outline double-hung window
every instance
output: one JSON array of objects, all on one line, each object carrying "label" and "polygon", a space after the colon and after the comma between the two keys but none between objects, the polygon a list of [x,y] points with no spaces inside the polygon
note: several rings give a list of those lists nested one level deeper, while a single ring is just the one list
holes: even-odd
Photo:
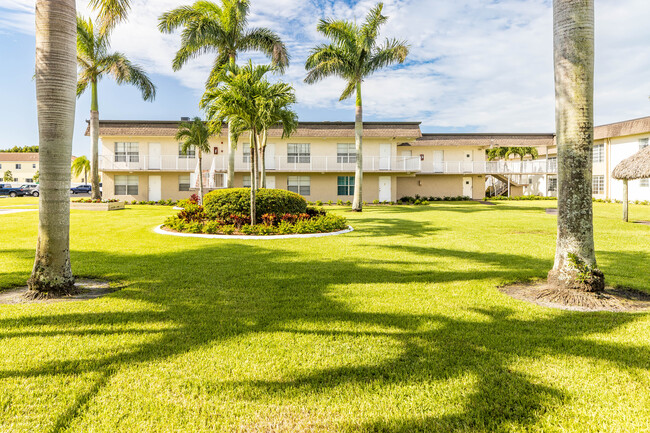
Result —
[{"label": "double-hung window", "polygon": [[185,175],[179,175],[179,191],[190,191],[190,183],[191,183],[189,174]]},{"label": "double-hung window", "polygon": [[649,146],[649,143],[650,139],[648,138],[643,138],[639,139],[639,150],[641,150]]},{"label": "double-hung window", "polygon": [[179,144],[179,148],[178,153],[179,158],[185,158],[192,159],[196,157],[196,149],[193,145],[188,148],[186,153],[183,150],[183,146],[180,142]]},{"label": "double-hung window", "polygon": [[355,176],[338,176],[337,181],[337,195],[342,196],[350,196],[354,195],[354,190]]},{"label": "double-hung window", "polygon": [[553,192],[557,191],[558,187],[558,178],[555,176],[549,176],[549,180],[548,191]]},{"label": "double-hung window", "polygon": [[604,189],[605,182],[604,181],[604,176],[602,175],[594,175],[592,179],[592,193],[595,194],[604,194],[605,190]]},{"label": "double-hung window", "polygon": [[288,190],[299,194],[305,196],[310,196],[310,176],[288,176],[287,185]]},{"label": "double-hung window", "polygon": [[593,153],[593,163],[600,163],[604,162],[605,158],[604,157],[604,144],[593,145],[592,155]]},{"label": "double-hung window", "polygon": [[139,144],[131,142],[115,142],[115,162],[139,162]]},{"label": "double-hung window", "polygon": [[242,151],[243,153],[243,163],[248,164],[250,164],[251,160],[251,152],[250,143],[245,143],[244,142]]},{"label": "double-hung window", "polygon": [[15,168],[18,170],[21,169],[22,165],[23,164],[15,164]]},{"label": "double-hung window", "polygon": [[250,188],[251,186],[251,176],[249,175],[244,175],[243,178],[243,187],[246,188]]},{"label": "double-hung window", "polygon": [[34,168],[36,168],[36,164],[32,164],[32,168],[36,169]]},{"label": "double-hung window", "polygon": [[288,143],[288,148],[287,153],[288,159],[288,163],[310,163],[310,143]]},{"label": "double-hung window", "polygon": [[356,163],[356,151],[354,143],[338,143],[337,146],[337,163]]},{"label": "double-hung window", "polygon": [[115,182],[114,195],[138,195],[138,189],[139,177],[136,175],[116,175],[115,178]]}]

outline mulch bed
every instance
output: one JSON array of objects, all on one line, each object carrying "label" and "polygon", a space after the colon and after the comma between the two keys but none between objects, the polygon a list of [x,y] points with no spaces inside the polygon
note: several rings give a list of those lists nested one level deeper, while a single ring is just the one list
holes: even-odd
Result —
[{"label": "mulch bed", "polygon": [[78,289],[76,294],[62,297],[52,297],[45,299],[34,299],[30,294],[26,286],[11,290],[0,292],[0,304],[19,304],[46,303],[76,301],[81,301],[95,299],[104,296],[117,290],[115,287],[110,287],[109,282],[95,280],[79,279],[74,285]]},{"label": "mulch bed", "polygon": [[624,312],[639,312],[650,311],[650,294],[632,289],[607,287],[603,293],[590,293],[573,290],[559,289],[550,286],[543,280],[535,283],[521,283],[500,287],[501,292],[513,298],[533,303],[541,306],[566,310],[590,312],[597,311]]}]

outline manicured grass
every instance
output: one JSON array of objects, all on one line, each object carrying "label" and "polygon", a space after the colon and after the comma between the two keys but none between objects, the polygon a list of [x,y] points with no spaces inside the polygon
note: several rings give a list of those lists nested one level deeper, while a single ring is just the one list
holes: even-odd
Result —
[{"label": "manicured grass", "polygon": [[[367,208],[362,214],[344,212],[356,230],[350,234],[319,239],[222,241],[156,235],[152,229],[174,211],[167,207],[137,206],[114,212],[72,211],[72,258],[75,275],[110,280],[123,286],[120,291],[94,301],[0,307],[0,432],[87,431],[97,432],[302,431],[432,432],[437,431],[534,431],[627,432],[650,431],[650,314],[581,313],[552,310],[507,298],[495,286],[518,280],[543,278],[553,263],[556,218],[543,212],[555,202],[499,202],[495,207],[472,203],[438,203],[427,206]],[[650,290],[650,227],[620,222],[620,205],[595,204],[598,259],[609,283]],[[31,269],[35,245],[37,213],[0,215],[0,289],[24,283]],[[650,206],[631,206],[632,218],[650,220]]]}]

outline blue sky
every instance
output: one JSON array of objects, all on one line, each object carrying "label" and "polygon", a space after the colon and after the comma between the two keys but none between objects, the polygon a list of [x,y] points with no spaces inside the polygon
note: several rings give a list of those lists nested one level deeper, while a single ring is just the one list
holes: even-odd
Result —
[{"label": "blue sky", "polygon": [[[551,132],[554,128],[552,49],[552,10],[551,0],[386,0],[385,13],[391,17],[382,34],[407,40],[412,48],[406,65],[381,71],[364,83],[365,120],[404,120],[423,121],[422,130],[430,132]],[[100,117],[104,119],[141,119],[166,120],[201,114],[197,106],[212,60],[210,55],[203,56],[178,72],[171,71],[171,60],[178,46],[178,35],[161,35],[156,28],[157,18],[162,12],[190,2],[186,0],[134,0],[129,22],[119,26],[113,34],[113,49],[124,53],[147,70],[159,90],[154,103],[143,102],[138,91],[104,80],[100,85]],[[596,0],[596,68],[595,121],[599,124],[650,115],[650,49],[650,3],[646,0]],[[354,120],[351,102],[337,101],[344,84],[335,78],[310,86],[303,84],[305,59],[311,47],[324,40],[314,31],[318,18],[330,16],[361,20],[375,1],[307,0],[252,0],[250,25],[270,27],[280,34],[289,47],[293,62],[283,79],[296,87],[299,102],[296,108],[301,120]],[[38,144],[35,92],[32,79],[34,64],[33,0],[0,0],[0,93],[2,100],[0,148]],[[85,95],[78,100],[73,153],[88,154],[88,138],[83,135],[89,111],[89,97]],[[264,58],[255,53],[246,53],[238,59],[264,62]],[[79,12],[88,15],[87,0],[78,0]]]}]

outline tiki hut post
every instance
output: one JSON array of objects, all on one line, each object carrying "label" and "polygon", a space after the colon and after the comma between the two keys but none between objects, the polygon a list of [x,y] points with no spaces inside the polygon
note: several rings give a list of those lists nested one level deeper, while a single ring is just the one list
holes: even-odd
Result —
[{"label": "tiki hut post", "polygon": [[628,222],[628,202],[629,204],[628,197],[628,181],[627,179],[623,179],[623,220],[624,222]]},{"label": "tiki hut post", "polygon": [[643,179],[650,178],[650,146],[642,149],[635,154],[619,163],[612,172],[612,177],[623,181],[623,221],[628,222],[629,199],[628,194],[628,184],[630,180]]}]

